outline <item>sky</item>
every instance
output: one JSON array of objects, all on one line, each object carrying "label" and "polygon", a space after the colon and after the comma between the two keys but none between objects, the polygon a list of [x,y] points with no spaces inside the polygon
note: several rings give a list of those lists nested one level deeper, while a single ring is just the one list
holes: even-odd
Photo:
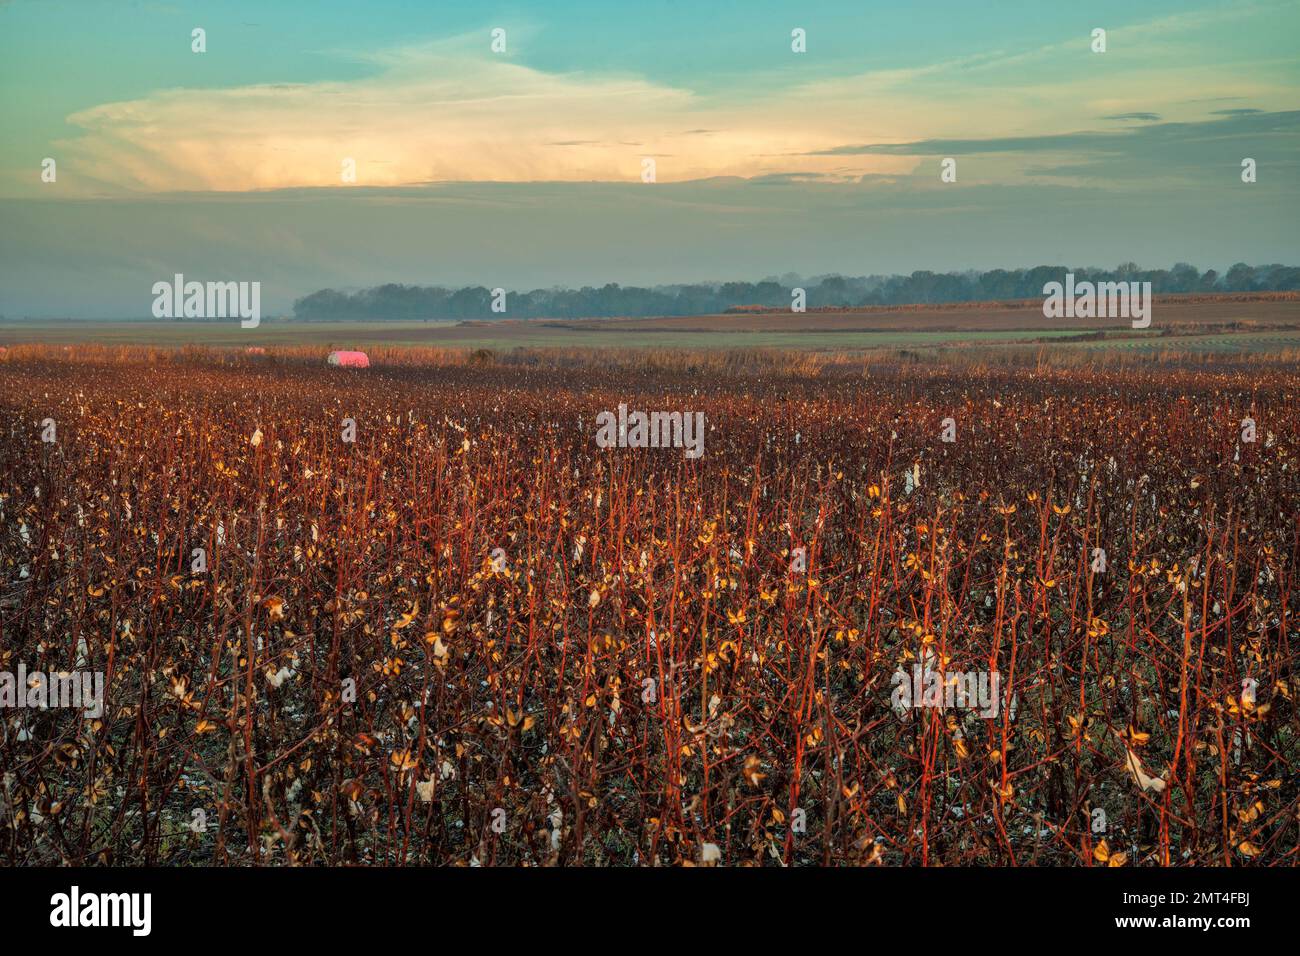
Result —
[{"label": "sky", "polygon": [[[772,275],[877,274],[1059,264],[1076,266],[1298,263],[1300,195],[1300,0],[1285,2],[863,2],[513,2],[132,2],[128,0],[0,0],[0,316],[147,317],[158,279],[260,280],[264,312],[288,311],[294,298],[325,287],[348,289],[388,282],[510,288],[757,279]],[[1256,160],[1256,182],[1241,182],[1244,158]],[[956,181],[940,178],[950,158]]]}]

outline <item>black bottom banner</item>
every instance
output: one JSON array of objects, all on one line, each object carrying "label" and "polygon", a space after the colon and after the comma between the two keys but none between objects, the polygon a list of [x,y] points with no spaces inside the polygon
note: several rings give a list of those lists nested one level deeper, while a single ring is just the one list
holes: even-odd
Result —
[{"label": "black bottom banner", "polygon": [[1294,892],[1291,873],[1267,868],[1227,869],[818,869],[706,871],[458,868],[64,869],[7,869],[1,874],[10,941],[76,932],[84,943],[93,935],[127,944],[156,940],[172,946],[275,941],[336,944],[410,938],[453,931],[498,947],[509,942],[649,938],[664,934],[664,942],[753,937],[796,939],[832,924],[851,925],[873,941],[927,942],[930,934],[1008,934],[1008,938],[1083,940],[1101,934],[1199,933],[1229,941],[1232,934],[1263,928],[1281,932]]}]

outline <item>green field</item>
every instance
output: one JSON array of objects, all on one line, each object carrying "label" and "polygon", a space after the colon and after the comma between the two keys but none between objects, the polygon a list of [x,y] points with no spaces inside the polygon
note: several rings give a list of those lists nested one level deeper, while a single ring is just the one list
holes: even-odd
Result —
[{"label": "green field", "polygon": [[1081,328],[961,329],[839,328],[821,330],[704,327],[688,329],[656,326],[656,320],[628,320],[615,327],[601,321],[533,322],[513,321],[471,323],[406,321],[312,322],[264,320],[256,329],[242,329],[236,320],[214,322],[132,321],[0,322],[0,346],[27,343],[66,345],[85,343],[112,345],[241,347],[312,346],[327,348],[416,346],[507,351],[517,348],[620,348],[717,349],[758,348],[851,351],[879,349],[930,350],[975,345],[988,348],[1049,344],[1067,349],[1143,351],[1272,352],[1300,349],[1300,328],[1279,327],[1228,331],[1181,327],[1172,335],[1159,328],[1143,332],[1124,330],[1108,332],[1106,339],[1081,339]]}]

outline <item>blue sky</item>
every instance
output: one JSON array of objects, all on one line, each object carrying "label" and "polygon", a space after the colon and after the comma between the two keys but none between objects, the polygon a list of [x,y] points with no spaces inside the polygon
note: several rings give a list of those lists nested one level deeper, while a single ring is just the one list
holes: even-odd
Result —
[{"label": "blue sky", "polygon": [[[356,287],[382,281],[501,284],[508,287],[753,278],[789,272],[862,274],[1056,263],[1084,265],[1300,261],[1296,247],[1300,3],[720,3],[251,3],[9,1],[0,5],[0,314],[130,315],[147,312],[151,282],[179,270],[200,278],[260,278],[270,310],[321,286]],[[1258,183],[1240,182],[1241,158],[1259,162]],[[939,162],[957,159],[957,182],[941,183]],[[806,53],[791,51],[791,29],[806,30]],[[191,52],[193,28],[206,30],[207,52]],[[1104,55],[1090,49],[1095,27],[1108,31]],[[57,160],[57,181],[41,181],[43,158]],[[506,30],[506,51],[489,49],[495,27]],[[655,183],[641,182],[646,159],[655,162]]]}]

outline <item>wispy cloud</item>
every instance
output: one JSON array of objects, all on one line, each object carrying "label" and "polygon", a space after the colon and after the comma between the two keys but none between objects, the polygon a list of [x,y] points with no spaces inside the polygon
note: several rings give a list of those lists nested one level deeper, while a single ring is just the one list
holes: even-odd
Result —
[{"label": "wispy cloud", "polygon": [[[1272,169],[1296,169],[1300,161],[1300,111],[1259,112],[1255,111],[1225,111],[1231,115],[1188,123],[1154,123],[1107,131],[1079,131],[1049,135],[966,139],[934,139],[909,142],[843,145],[824,151],[822,155],[845,156],[863,155],[984,157],[1009,155],[1013,161],[1003,169],[1015,169],[1017,176],[1086,179],[1093,184],[1119,188],[1172,177],[1184,177],[1188,182],[1205,177],[1231,182],[1242,157],[1263,158]],[[1051,155],[1059,161],[1050,165],[1026,165],[1013,158]]]}]

